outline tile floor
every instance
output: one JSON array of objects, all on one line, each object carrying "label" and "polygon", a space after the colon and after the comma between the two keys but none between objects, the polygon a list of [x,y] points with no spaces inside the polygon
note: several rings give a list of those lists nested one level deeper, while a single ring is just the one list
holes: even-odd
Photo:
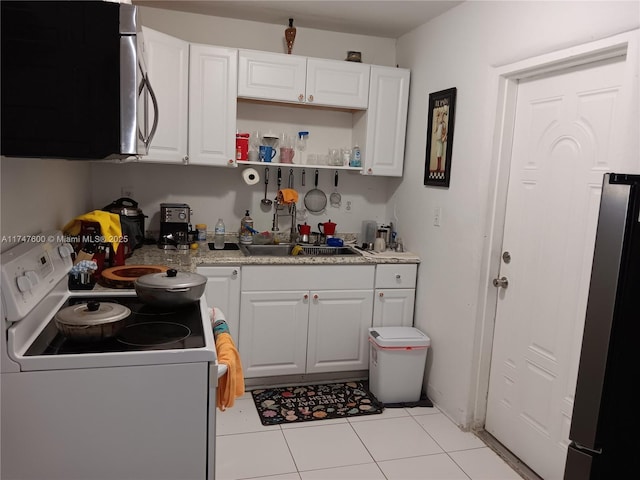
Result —
[{"label": "tile floor", "polygon": [[217,437],[216,480],[262,479],[275,480],[389,480],[401,479],[432,480],[521,480],[519,475],[472,433],[463,432],[436,408],[385,409],[382,414],[345,419],[304,422],[280,426],[263,426],[260,421],[249,391],[235,402],[235,406],[224,412],[217,411]]}]

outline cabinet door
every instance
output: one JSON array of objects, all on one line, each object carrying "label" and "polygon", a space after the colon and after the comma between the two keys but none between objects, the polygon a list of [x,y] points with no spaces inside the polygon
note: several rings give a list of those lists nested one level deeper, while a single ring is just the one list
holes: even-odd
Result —
[{"label": "cabinet door", "polygon": [[205,289],[205,297],[209,307],[217,307],[224,313],[231,335],[238,348],[239,346],[240,293],[241,277],[241,270],[239,266],[218,266],[216,267],[197,267],[196,272],[206,277],[207,281]]},{"label": "cabinet door", "polygon": [[238,96],[246,98],[271,100],[287,102],[300,103],[305,102],[306,57],[248,50],[239,50],[238,77]]},{"label": "cabinet door", "polygon": [[369,98],[369,107],[367,111],[366,145],[362,152],[363,160],[363,173],[369,175],[392,176],[402,176],[403,171],[404,151],[407,119],[410,70],[387,67],[371,66],[371,74]]},{"label": "cabinet door", "polygon": [[307,61],[306,102],[312,104],[362,109],[366,109],[368,105],[370,76],[370,66],[358,63],[310,58]]},{"label": "cabinet door", "polygon": [[373,315],[373,327],[384,326],[413,326],[413,320],[415,297],[415,289],[377,289],[375,293]]},{"label": "cabinet door", "polygon": [[306,360],[308,319],[308,291],[283,291],[281,292],[241,292],[241,299],[239,352],[242,359],[244,373],[246,378],[304,373]]},{"label": "cabinet door", "polygon": [[[143,157],[140,161],[167,163],[183,163],[187,157],[188,131],[188,93],[189,43],[182,40],[142,26],[145,45],[145,50],[149,79],[157,98],[159,106],[158,126],[147,156]],[[153,109],[150,109],[150,124],[154,122]]]},{"label": "cabinet door", "polygon": [[343,290],[341,291],[312,291],[309,312],[309,330],[307,352],[307,373],[359,370],[368,369],[368,329],[371,325],[372,313],[372,290]]},{"label": "cabinet door", "polygon": [[216,166],[235,166],[235,144],[237,99],[237,50],[212,46],[191,44],[190,49],[189,88],[189,164]]}]

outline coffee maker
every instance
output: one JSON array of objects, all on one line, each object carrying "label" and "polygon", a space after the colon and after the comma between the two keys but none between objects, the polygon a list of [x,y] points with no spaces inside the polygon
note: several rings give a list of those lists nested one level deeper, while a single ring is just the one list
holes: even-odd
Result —
[{"label": "coffee maker", "polygon": [[158,247],[164,249],[189,249],[190,214],[191,212],[189,205],[182,203],[161,203],[160,220],[160,235]]}]

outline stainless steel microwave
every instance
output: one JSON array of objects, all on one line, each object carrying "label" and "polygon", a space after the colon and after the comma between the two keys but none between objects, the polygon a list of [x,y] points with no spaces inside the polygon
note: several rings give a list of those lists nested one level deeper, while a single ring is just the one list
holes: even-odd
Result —
[{"label": "stainless steel microwave", "polygon": [[103,1],[3,1],[1,5],[1,154],[5,156],[76,159],[117,159],[146,155],[158,121],[158,105],[145,67],[143,37],[135,6]]}]

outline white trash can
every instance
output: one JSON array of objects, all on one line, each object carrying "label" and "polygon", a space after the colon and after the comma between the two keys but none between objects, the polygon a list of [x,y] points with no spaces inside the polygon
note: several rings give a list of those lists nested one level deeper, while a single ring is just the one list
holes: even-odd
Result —
[{"label": "white trash can", "polygon": [[427,354],[430,343],[430,338],[418,329],[411,327],[371,327],[369,331],[370,352],[369,371],[369,388],[378,400],[384,403],[394,403],[415,402],[420,399]]}]

